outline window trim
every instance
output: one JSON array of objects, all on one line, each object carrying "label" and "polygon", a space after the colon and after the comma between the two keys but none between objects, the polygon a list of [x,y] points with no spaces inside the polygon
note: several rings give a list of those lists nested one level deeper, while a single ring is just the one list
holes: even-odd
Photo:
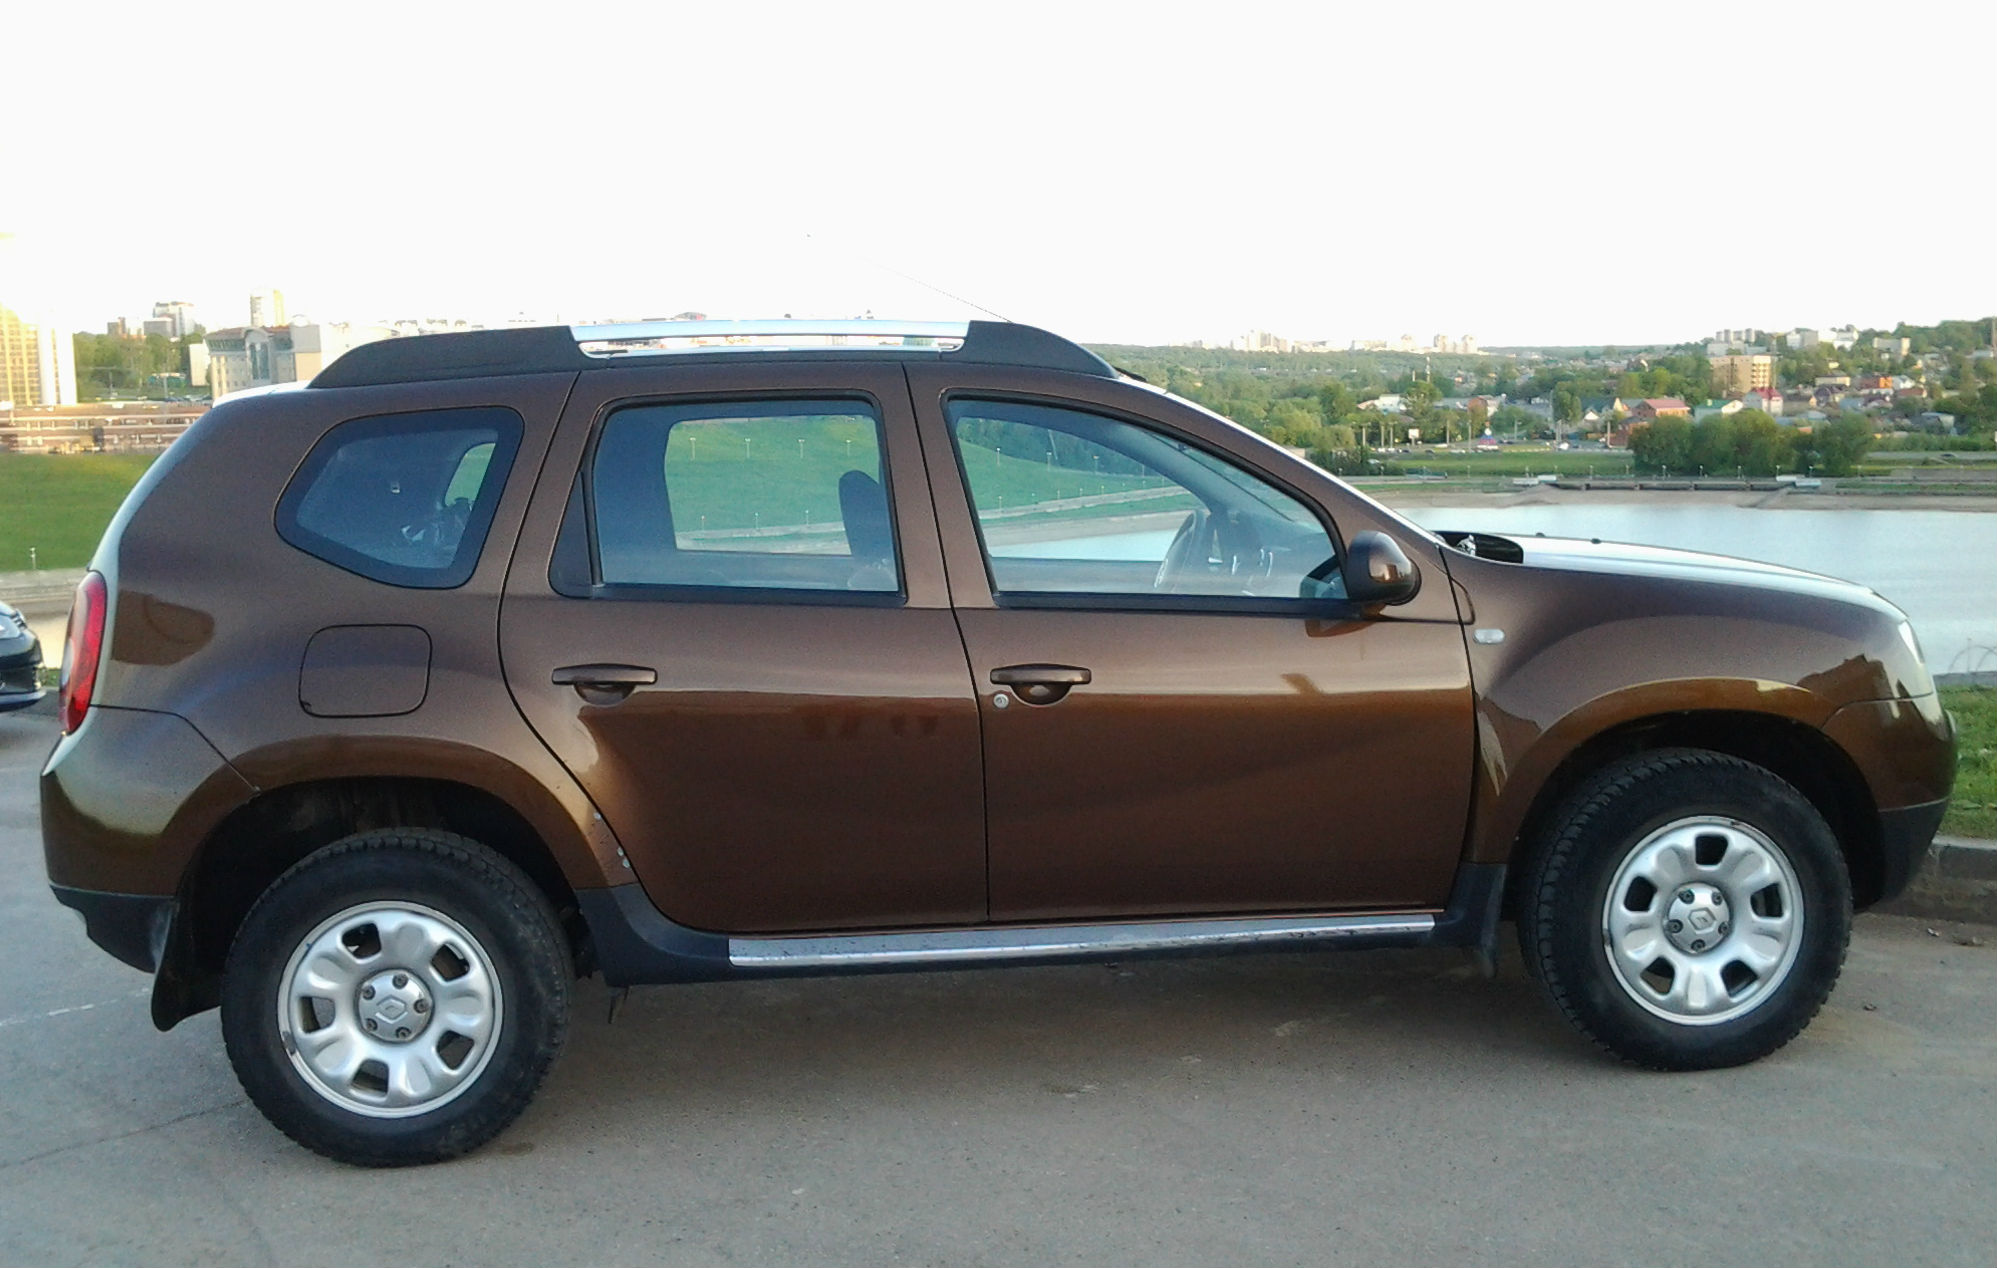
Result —
[{"label": "window trim", "polygon": [[[406,589],[443,590],[462,588],[476,572],[524,436],[525,423],[518,411],[505,405],[451,406],[358,416],[335,423],[320,435],[292,475],[272,511],[275,531],[288,545],[331,566],[378,583]],[[297,518],[301,505],[344,444],[400,434],[465,430],[477,427],[494,431],[493,450],[478,497],[474,501],[450,567],[443,569],[425,569],[389,562],[357,550],[302,525]],[[450,415],[481,415],[477,423]],[[412,427],[412,419],[428,420]]]},{"label": "window trim", "polygon": [[[886,408],[874,393],[858,388],[791,388],[772,391],[726,391],[688,395],[643,395],[607,401],[598,409],[568,498],[581,501],[579,516],[566,504],[549,565],[549,586],[564,597],[622,602],[724,603],[887,608],[906,606],[908,585],[900,522],[894,491],[892,457]],[[875,426],[894,554],[896,588],[889,590],[862,591],[772,586],[720,586],[673,583],[604,582],[602,574],[594,482],[598,449],[609,423],[621,410],[651,406],[753,405],[759,402],[849,402],[865,406]],[[576,552],[571,517],[580,519],[587,582],[566,575],[561,563]]]},{"label": "window trim", "polygon": [[976,540],[991,600],[998,609],[1047,609],[1144,612],[1221,613],[1315,617],[1338,616],[1355,610],[1350,600],[1326,598],[1208,595],[1103,591],[1010,591],[999,588],[951,408],[959,401],[985,401],[1052,407],[1152,431],[1245,472],[1287,496],[1314,516],[1332,546],[1332,560],[1343,561],[1347,546],[1324,507],[1295,486],[1158,419],[1112,406],[1026,392],[971,389],[945,391],[938,406]]}]

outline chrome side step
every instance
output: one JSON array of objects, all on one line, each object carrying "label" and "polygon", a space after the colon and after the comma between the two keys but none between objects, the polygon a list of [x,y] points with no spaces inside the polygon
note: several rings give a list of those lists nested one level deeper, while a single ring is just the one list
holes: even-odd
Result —
[{"label": "chrome side step", "polygon": [[1112,924],[958,929],[897,934],[826,935],[728,939],[728,962],[737,969],[803,971],[1004,962],[1110,958],[1121,955],[1160,954],[1248,948],[1271,950],[1320,944],[1391,942],[1419,939],[1434,932],[1437,920],[1430,914],[1294,918],[1237,918]]}]

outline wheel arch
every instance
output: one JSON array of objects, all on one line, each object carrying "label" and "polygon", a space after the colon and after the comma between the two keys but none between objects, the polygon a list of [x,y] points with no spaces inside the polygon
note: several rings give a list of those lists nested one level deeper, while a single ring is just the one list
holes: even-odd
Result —
[{"label": "wheel arch", "polygon": [[519,867],[545,895],[560,917],[579,969],[590,964],[587,932],[574,897],[577,886],[591,876],[572,877],[542,828],[510,799],[471,783],[433,776],[366,774],[320,778],[263,789],[222,818],[191,858],[176,896],[176,914],[155,982],[151,1012],[161,1030],[219,1003],[221,973],[233,936],[256,899],[286,870],[321,848],[352,834],[380,828],[433,828],[453,832],[484,844]]},{"label": "wheel arch", "polygon": [[1789,717],[1753,711],[1709,710],[1666,713],[1627,720],[1588,737],[1563,756],[1529,802],[1511,845],[1512,892],[1506,894],[1505,913],[1516,914],[1516,886],[1529,869],[1531,853],[1544,840],[1547,828],[1572,794],[1596,771],[1631,754],[1663,748],[1693,748],[1731,755],[1764,768],[1794,787],[1824,818],[1838,842],[1850,874],[1855,905],[1861,909],[1878,900],[1886,882],[1879,814],[1869,786],[1851,757],[1819,728]]}]

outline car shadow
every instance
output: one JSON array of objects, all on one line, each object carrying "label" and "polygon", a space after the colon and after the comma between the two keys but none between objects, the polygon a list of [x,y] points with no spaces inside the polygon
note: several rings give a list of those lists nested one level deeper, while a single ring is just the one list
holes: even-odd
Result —
[{"label": "car shadow", "polygon": [[595,979],[577,984],[567,1051],[520,1132],[557,1122],[615,1134],[634,1122],[744,1116],[818,1116],[857,1101],[891,1100],[902,1112],[943,1117],[966,1112],[968,1101],[1070,1099],[1121,1094],[1168,1098],[1203,1095],[1241,1082],[1336,1086],[1340,1095],[1362,1095],[1369,1082],[1516,1078],[1520,1062],[1566,1074],[1619,1069],[1563,1025],[1509,953],[1496,980],[1486,980],[1460,951],[1268,954],[1055,967],[801,979],[638,988],[622,999]]}]

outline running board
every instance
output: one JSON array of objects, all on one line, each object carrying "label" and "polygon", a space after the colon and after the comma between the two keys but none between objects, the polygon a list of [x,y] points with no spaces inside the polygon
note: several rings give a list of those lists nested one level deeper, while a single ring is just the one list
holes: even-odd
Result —
[{"label": "running board", "polygon": [[1461,946],[1479,950],[1487,961],[1494,955],[1505,872],[1504,865],[1462,864],[1445,910],[1370,914],[1200,918],[1087,924],[965,927],[906,932],[739,937],[681,926],[653,906],[639,883],[576,891],[576,903],[589,932],[588,953],[610,986],[750,978],[1116,960],[1141,957],[1316,949],[1351,950],[1396,947]]},{"label": "running board", "polygon": [[728,962],[741,969],[796,971],[1036,962],[1235,949],[1279,950],[1288,945],[1414,939],[1433,933],[1435,917],[1429,914],[1365,915],[1309,918],[1240,918],[1078,926],[991,927],[905,933],[728,939]]}]

